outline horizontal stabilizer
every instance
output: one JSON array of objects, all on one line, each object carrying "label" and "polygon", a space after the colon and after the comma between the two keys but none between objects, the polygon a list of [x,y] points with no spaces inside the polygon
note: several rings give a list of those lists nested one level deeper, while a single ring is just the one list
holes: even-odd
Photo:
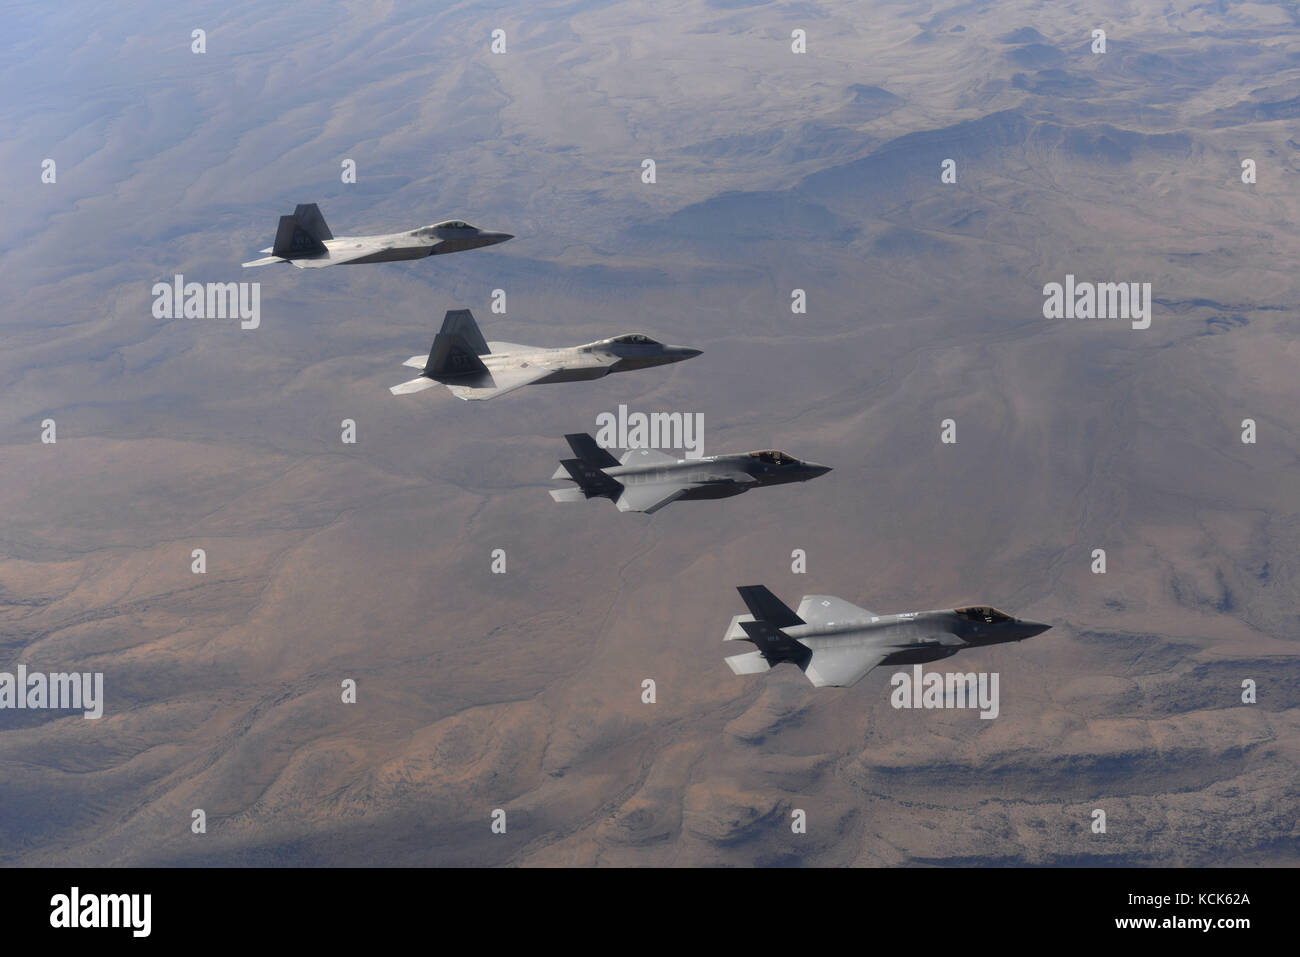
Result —
[{"label": "horizontal stabilizer", "polygon": [[[742,614],[732,618],[723,640],[743,640],[752,643],[757,650],[725,659],[735,674],[754,674],[769,670],[772,666],[785,662],[791,662],[805,670],[813,656],[811,649],[800,641],[787,635],[769,621],[756,618],[752,615]],[[751,593],[750,600],[761,605],[760,599]],[[749,586],[756,589],[762,586]]]},{"label": "horizontal stabilizer", "polygon": [[504,390],[489,384],[470,386],[458,384],[448,384],[448,388],[457,398],[468,401],[478,401],[490,399],[511,390]]},{"label": "horizontal stabilizer", "polygon": [[770,670],[771,666],[763,656],[761,652],[754,651],[743,654],[729,657],[724,659],[733,672],[738,675],[744,675],[761,673]]},{"label": "horizontal stabilizer", "polygon": [[745,631],[747,639],[754,644],[764,659],[773,664],[790,661],[802,668],[806,667],[812,654],[809,648],[765,621],[748,621],[742,620],[737,623]]},{"label": "horizontal stabilizer", "polygon": [[727,631],[724,636],[724,640],[746,640],[747,636],[740,622],[751,622],[755,619],[750,615],[746,614],[733,616]]},{"label": "horizontal stabilizer", "polygon": [[587,497],[581,489],[575,488],[566,488],[550,490],[550,494],[553,499],[558,502],[572,502],[585,501]]},{"label": "horizontal stabilizer", "polygon": [[262,266],[287,262],[289,261],[279,256],[269,256],[253,261],[247,262],[240,264],[245,268]]},{"label": "horizontal stabilizer", "polygon": [[432,379],[423,376],[389,388],[390,392],[395,395],[410,394],[423,391],[439,384],[438,382]]},{"label": "horizontal stabilizer", "polygon": [[623,491],[622,484],[606,475],[601,469],[581,459],[562,459],[560,465],[570,479],[577,484],[586,498],[605,496],[613,496]]}]

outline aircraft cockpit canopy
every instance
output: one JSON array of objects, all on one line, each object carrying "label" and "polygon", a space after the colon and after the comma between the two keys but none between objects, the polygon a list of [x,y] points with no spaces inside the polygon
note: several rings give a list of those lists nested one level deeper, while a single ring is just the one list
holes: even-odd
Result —
[{"label": "aircraft cockpit canopy", "polygon": [[436,228],[463,229],[469,229],[474,228],[465,222],[458,220],[454,220],[452,221],[447,221],[436,224]]},{"label": "aircraft cockpit canopy", "polygon": [[1012,621],[1012,617],[990,606],[969,606],[961,608],[954,609],[955,613],[960,617],[968,621],[988,623],[998,623]]},{"label": "aircraft cockpit canopy", "polygon": [[775,465],[780,466],[794,464],[797,460],[793,457],[780,451],[774,450],[766,450],[748,453],[753,457],[765,464]]},{"label": "aircraft cockpit canopy", "polygon": [[643,345],[656,345],[660,344],[655,340],[647,336],[640,334],[628,334],[616,337],[609,340],[613,343]]}]

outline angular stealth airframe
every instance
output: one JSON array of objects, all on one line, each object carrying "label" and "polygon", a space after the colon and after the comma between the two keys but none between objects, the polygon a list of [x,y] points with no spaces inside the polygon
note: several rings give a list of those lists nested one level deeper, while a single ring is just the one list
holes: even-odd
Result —
[{"label": "angular stealth airframe", "polygon": [[733,672],[740,675],[760,673],[786,661],[796,664],[814,686],[852,686],[878,665],[915,664],[946,658],[962,650],[1029,638],[1048,630],[1051,625],[1015,618],[988,606],[968,606],[955,609],[878,615],[833,596],[805,595],[795,613],[764,586],[745,586],[737,588],[751,614],[734,616],[723,640],[751,641],[759,650],[725,658]]},{"label": "angular stealth airframe", "polygon": [[623,335],[575,347],[550,349],[502,342],[485,342],[470,310],[448,310],[428,356],[415,355],[402,364],[422,370],[419,377],[390,388],[394,395],[418,392],[442,383],[463,400],[488,399],[533,384],[595,379],[610,374],[676,362],[699,355],[701,350],[663,344],[642,334]]},{"label": "angular stealth airframe", "polygon": [[272,254],[268,257],[243,263],[244,268],[287,262],[299,268],[317,268],[336,265],[410,260],[498,244],[514,237],[510,234],[483,230],[459,220],[447,221],[405,232],[367,236],[333,237],[316,204],[298,204],[293,215],[280,217],[274,246],[260,251]]},{"label": "angular stealth airframe", "polygon": [[676,500],[713,499],[734,496],[759,486],[804,482],[832,471],[829,467],[799,460],[780,451],[772,450],[680,460],[663,452],[646,449],[629,449],[620,460],[598,445],[591,435],[579,433],[564,436],[577,458],[563,459],[552,478],[572,480],[579,487],[551,490],[550,494],[556,501],[567,502],[602,497],[612,499],[619,510],[652,513]]}]

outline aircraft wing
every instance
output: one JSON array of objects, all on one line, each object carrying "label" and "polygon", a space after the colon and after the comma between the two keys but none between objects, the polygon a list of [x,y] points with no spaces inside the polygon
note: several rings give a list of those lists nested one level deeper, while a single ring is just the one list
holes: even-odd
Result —
[{"label": "aircraft wing", "polygon": [[531,363],[525,368],[493,368],[490,373],[492,385],[471,386],[448,383],[448,388],[459,398],[466,400],[484,400],[511,392],[542,379],[556,371],[555,367]]},{"label": "aircraft wing", "polygon": [[620,460],[620,465],[637,465],[646,466],[664,464],[677,464],[678,460],[674,457],[658,450],[648,449],[629,449]]},{"label": "aircraft wing", "polygon": [[270,256],[241,264],[244,268],[257,267],[279,263],[289,262],[289,260],[276,256]]},{"label": "aircraft wing", "polygon": [[856,621],[868,621],[873,617],[873,613],[844,600],[828,595],[806,595],[797,609],[797,615],[809,624],[824,625]]},{"label": "aircraft wing", "polygon": [[393,243],[388,241],[368,240],[348,240],[342,244],[335,240],[328,244],[326,254],[288,260],[295,266],[302,268],[321,268],[355,261],[393,248]]},{"label": "aircraft wing", "polygon": [[666,483],[649,484],[626,487],[616,501],[617,508],[621,511],[634,511],[652,513],[674,501],[691,489],[691,484]]},{"label": "aircraft wing", "polygon": [[895,648],[930,647],[951,647],[964,648],[967,644],[954,635],[946,633],[938,633],[924,638],[915,642],[910,642],[893,646]]},{"label": "aircraft wing", "polygon": [[804,671],[805,675],[815,687],[833,686],[838,687],[847,687],[855,684],[886,659],[893,649],[861,645],[845,647],[836,647],[814,650]]}]

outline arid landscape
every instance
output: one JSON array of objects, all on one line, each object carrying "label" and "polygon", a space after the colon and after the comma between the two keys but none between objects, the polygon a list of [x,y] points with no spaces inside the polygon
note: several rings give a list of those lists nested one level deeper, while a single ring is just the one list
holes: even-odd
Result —
[{"label": "arid landscape", "polygon": [[[104,715],[0,709],[0,865],[1300,865],[1300,241],[1300,13],[1293,4],[757,3],[291,3],[21,6],[5,15],[0,249],[0,668],[104,673]],[[829,593],[881,613],[986,603],[1054,625],[1032,641],[966,652],[935,668],[1000,674],[1001,713],[891,708],[888,667],[850,688],[813,688],[794,666],[741,678],[725,666],[727,621],[744,610],[734,586],[763,583],[787,601]],[[818,482],[627,515],[602,502],[557,505],[547,494],[564,440],[619,408],[703,413],[706,454],[776,448],[835,468]],[[471,308],[489,339],[559,347],[632,331],[704,350],[691,362],[465,403],[442,389],[393,397],[449,309]],[[516,234],[506,245],[423,260],[314,270],[239,268],[272,241],[278,216],[315,201],[336,234],[393,231],[456,218]],[[1043,318],[1044,285],[1066,278],[1152,284],[1152,322]],[[179,275],[197,282],[260,282],[261,321],[154,318],[152,286]]]}]

